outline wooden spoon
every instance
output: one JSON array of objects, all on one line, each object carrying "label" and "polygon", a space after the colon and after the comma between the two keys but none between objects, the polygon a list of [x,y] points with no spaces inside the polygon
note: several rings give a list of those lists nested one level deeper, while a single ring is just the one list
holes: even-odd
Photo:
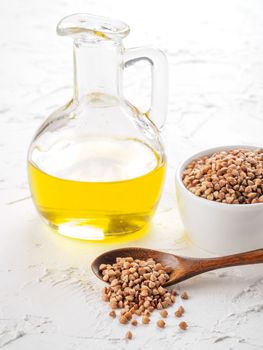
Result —
[{"label": "wooden spoon", "polygon": [[251,264],[263,263],[263,249],[256,250],[233,255],[213,258],[197,258],[183,257],[155,250],[136,247],[127,247],[129,248],[124,248],[108,251],[97,257],[92,263],[91,267],[95,275],[102,280],[102,276],[99,270],[100,264],[111,264],[115,263],[117,257],[132,257],[135,259],[147,260],[148,258],[152,258],[156,261],[161,263],[166,266],[171,266],[173,270],[170,275],[170,279],[166,282],[164,286],[169,286],[203,273],[209,271],[227,267]]}]

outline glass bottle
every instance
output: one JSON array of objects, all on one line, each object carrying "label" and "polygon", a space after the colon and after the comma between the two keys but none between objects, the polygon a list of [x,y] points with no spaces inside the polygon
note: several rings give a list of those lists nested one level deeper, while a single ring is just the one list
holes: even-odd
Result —
[{"label": "glass bottle", "polygon": [[[100,240],[128,234],[145,232],[159,200],[165,173],[165,157],[159,131],[165,120],[167,105],[167,59],[161,51],[151,48],[124,49],[122,40],[129,32],[129,27],[124,23],[119,21],[87,14],[76,14],[63,18],[56,27],[59,35],[72,37],[74,41],[74,96],[72,100],[52,114],[39,128],[30,146],[28,157],[29,182],[33,200],[38,211],[47,223],[63,235],[81,239]],[[152,89],[151,108],[144,114],[124,99],[122,90],[123,68],[140,60],[147,60],[152,66]]]}]

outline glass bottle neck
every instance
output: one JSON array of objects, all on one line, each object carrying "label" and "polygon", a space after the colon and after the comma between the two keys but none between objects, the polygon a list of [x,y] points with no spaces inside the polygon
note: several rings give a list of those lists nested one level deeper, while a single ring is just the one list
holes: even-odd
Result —
[{"label": "glass bottle neck", "polygon": [[94,93],[106,94],[118,97],[122,95],[122,46],[112,41],[95,43],[93,42],[86,42],[78,40],[74,40],[74,91],[75,99],[79,100],[84,96]]}]

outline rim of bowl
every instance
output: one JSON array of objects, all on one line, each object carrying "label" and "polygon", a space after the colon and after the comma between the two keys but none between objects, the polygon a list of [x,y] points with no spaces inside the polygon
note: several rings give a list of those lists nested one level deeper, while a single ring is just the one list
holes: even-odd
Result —
[{"label": "rim of bowl", "polygon": [[184,159],[179,165],[176,171],[176,182],[184,192],[188,195],[201,203],[206,203],[209,205],[224,208],[222,207],[244,210],[251,210],[256,207],[258,208],[263,206],[263,203],[243,204],[233,204],[218,202],[210,200],[197,196],[187,189],[183,183],[181,175],[183,171],[190,162],[203,156],[211,154],[217,152],[225,150],[238,149],[238,148],[249,149],[253,150],[254,149],[262,148],[262,146],[252,145],[227,145],[225,146],[221,146],[205,149],[194,154]]}]

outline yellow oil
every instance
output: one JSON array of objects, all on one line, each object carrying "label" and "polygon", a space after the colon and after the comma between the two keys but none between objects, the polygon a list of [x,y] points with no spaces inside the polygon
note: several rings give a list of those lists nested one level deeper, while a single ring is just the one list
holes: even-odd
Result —
[{"label": "yellow oil", "polygon": [[137,177],[126,180],[106,182],[86,181],[78,181],[66,179],[51,175],[43,171],[31,161],[28,165],[29,178],[33,199],[37,209],[47,222],[59,232],[64,235],[76,238],[102,240],[110,237],[130,234],[135,232],[143,234],[147,229],[149,222],[159,200],[163,182],[165,170],[165,163],[159,159],[156,153],[156,167],[147,173]]}]

